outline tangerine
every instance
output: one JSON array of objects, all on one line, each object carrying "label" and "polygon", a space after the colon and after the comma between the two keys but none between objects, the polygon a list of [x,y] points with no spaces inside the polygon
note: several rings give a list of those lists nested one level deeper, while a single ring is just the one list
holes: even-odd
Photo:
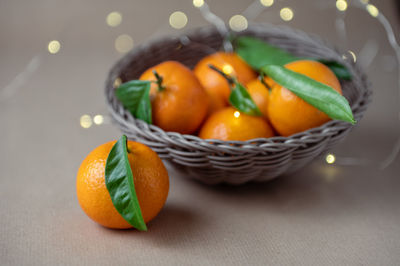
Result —
[{"label": "tangerine", "polygon": [[269,93],[268,89],[258,78],[253,80],[246,84],[246,88],[251,97],[265,118],[268,118],[268,114],[267,110]]},{"label": "tangerine", "polygon": [[226,141],[236,140],[237,141],[244,141],[256,138],[265,138],[272,137],[274,134],[272,129],[266,120],[262,117],[253,116],[242,113],[232,107],[227,107],[212,114],[206,121],[200,131],[199,136],[204,139],[218,139]]},{"label": "tangerine", "polygon": [[[105,168],[107,157],[116,141],[112,141],[101,145],[94,149],[83,161],[78,171],[76,185],[78,201],[83,210],[91,219],[105,227],[123,229],[132,227],[118,212],[113,204],[105,183]],[[169,187],[169,179],[167,171],[163,163],[156,153],[147,146],[138,142],[128,141],[127,143],[128,151],[128,158],[133,175],[135,189],[144,221],[149,222],[157,215],[164,205],[168,195]]]},{"label": "tangerine", "polygon": [[[195,132],[199,127],[203,121],[207,113],[208,107],[208,97],[206,92],[196,77],[190,69],[178,62],[174,61],[166,61],[148,69],[140,76],[140,80],[147,80],[152,81],[150,95],[152,106],[152,119],[154,124],[166,131],[171,131],[178,132],[182,134],[190,134]],[[153,70],[162,78],[159,81],[160,85],[156,85],[157,79]]]},{"label": "tangerine", "polygon": [[[269,102],[267,107],[268,111],[268,117],[271,124],[278,133],[283,136],[288,136],[312,128],[319,126],[330,120],[330,118],[324,113],[306,102],[287,89],[272,81],[272,89],[269,98]],[[341,85],[335,74],[326,66],[320,62],[309,60],[300,60],[286,64],[285,67],[295,72],[302,74],[331,87],[339,93],[342,94]]]},{"label": "tangerine", "polygon": [[210,114],[229,105],[230,87],[228,81],[220,74],[210,68],[209,65],[213,65],[224,72],[226,74],[235,77],[240,83],[244,84],[256,78],[257,74],[253,71],[251,67],[235,53],[217,52],[201,59],[196,65],[194,69],[194,73],[209,95],[210,97],[210,103],[209,112]]}]

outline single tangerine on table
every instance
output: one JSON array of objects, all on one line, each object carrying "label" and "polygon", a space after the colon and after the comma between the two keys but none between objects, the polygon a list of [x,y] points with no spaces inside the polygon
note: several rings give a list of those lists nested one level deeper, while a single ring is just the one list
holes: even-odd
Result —
[{"label": "single tangerine on table", "polygon": [[[105,167],[107,158],[115,142],[115,140],[101,145],[94,149],[83,161],[78,171],[76,185],[78,201],[86,214],[94,221],[106,227],[111,228],[123,229],[133,227],[118,213],[113,204],[105,183]],[[128,157],[134,180],[135,189],[144,221],[149,222],[158,214],[164,205],[168,195],[169,187],[169,179],[167,171],[162,161],[155,152],[145,145],[137,142],[127,141]]]},{"label": "single tangerine on table", "polygon": [[210,97],[210,107],[209,112],[210,114],[229,105],[229,98],[231,90],[228,82],[223,76],[212,69],[208,65],[212,65],[221,70],[225,73],[236,78],[240,83],[245,84],[257,77],[257,75],[248,64],[235,53],[218,52],[213,54],[212,54],[205,57],[198,62],[194,69],[194,73],[209,95]]},{"label": "single tangerine on table", "polygon": [[[271,124],[278,133],[283,136],[287,136],[319,126],[320,126],[331,119],[324,113],[306,102],[287,89],[272,81],[272,89],[269,97],[268,110],[268,117]],[[331,87],[340,94],[342,94],[341,85],[335,74],[326,66],[320,62],[309,60],[301,60],[289,63],[284,66],[288,69],[306,76]]]},{"label": "single tangerine on table", "polygon": [[200,131],[199,136],[204,139],[218,139],[226,141],[244,141],[257,138],[268,138],[274,136],[274,132],[266,120],[262,117],[253,116],[242,113],[232,107],[227,107],[212,114],[206,121]]},{"label": "single tangerine on table", "polygon": [[156,71],[161,78],[161,88],[157,83],[152,83],[150,94],[152,106],[152,119],[154,124],[166,131],[172,131],[184,134],[190,134],[195,132],[199,127],[203,121],[207,113],[209,100],[206,92],[192,71],[180,63],[175,61],[166,61],[148,69],[140,76],[140,80],[157,81],[154,71]]}]

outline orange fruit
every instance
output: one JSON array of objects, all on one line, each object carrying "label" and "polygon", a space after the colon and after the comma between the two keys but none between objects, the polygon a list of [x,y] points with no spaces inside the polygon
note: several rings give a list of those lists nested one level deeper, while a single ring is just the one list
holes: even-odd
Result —
[{"label": "orange fruit", "polygon": [[226,141],[232,140],[243,141],[258,138],[265,138],[272,137],[274,134],[272,129],[264,118],[260,117],[247,115],[238,111],[232,107],[227,107],[212,114],[206,121],[200,131],[199,136],[204,139],[218,139]]},{"label": "orange fruit", "polygon": [[[276,83],[272,82],[272,90],[269,96],[268,111],[268,117],[271,124],[280,135],[287,136],[312,128],[319,126],[330,120],[330,119],[326,114],[307,103],[285,88]],[[325,65],[316,61],[306,60],[301,60],[289,63],[285,67],[291,70],[302,74],[331,87],[342,95],[341,84],[333,72]]]},{"label": "orange fruit", "polygon": [[[118,212],[115,208],[105,184],[105,166],[108,155],[116,141],[112,141],[101,145],[94,149],[83,161],[78,171],[76,185],[78,201],[83,210],[91,219],[105,227],[123,229],[132,227]],[[164,205],[168,195],[169,185],[169,180],[167,171],[162,161],[155,152],[145,145],[137,142],[128,141],[127,146],[129,151],[128,156],[133,175],[135,188],[144,221],[149,222],[157,215]]]},{"label": "orange fruit", "polygon": [[269,117],[268,116],[267,108],[268,102],[269,92],[267,87],[266,87],[258,78],[253,80],[246,84],[246,88],[251,97],[265,118]]},{"label": "orange fruit", "polygon": [[203,121],[207,113],[208,107],[208,95],[192,71],[180,63],[175,61],[166,61],[148,69],[141,75],[140,80],[157,81],[153,71],[155,70],[162,78],[162,86],[165,88],[160,91],[157,84],[152,83],[150,95],[152,106],[152,119],[154,124],[166,131],[172,131],[184,134],[190,134],[195,132],[199,127]]},{"label": "orange fruit", "polygon": [[210,104],[209,113],[212,113],[229,105],[228,99],[231,91],[229,84],[226,79],[214,70],[209,68],[209,64],[213,65],[227,74],[236,77],[240,83],[245,84],[257,77],[257,75],[248,64],[235,53],[219,52],[212,54],[205,57],[198,62],[194,69],[194,73],[209,95],[210,97]]}]

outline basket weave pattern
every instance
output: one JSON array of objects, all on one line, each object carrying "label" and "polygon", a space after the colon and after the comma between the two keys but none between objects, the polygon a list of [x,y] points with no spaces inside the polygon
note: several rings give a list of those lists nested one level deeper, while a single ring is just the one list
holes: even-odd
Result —
[{"label": "basket weave pattern", "polygon": [[[119,61],[111,70],[107,80],[105,89],[107,104],[113,120],[129,139],[139,141],[149,146],[158,153],[161,158],[169,160],[173,165],[186,171],[188,176],[209,184],[225,183],[236,184],[242,184],[249,181],[266,181],[274,178],[284,173],[291,173],[304,166],[325,151],[329,149],[348,134],[352,127],[349,123],[338,121],[330,121],[323,125],[288,137],[263,138],[246,141],[235,141],[205,140],[193,135],[184,135],[173,132],[166,132],[154,125],[149,125],[142,121],[134,118],[121,104],[116,98],[115,94],[114,81],[118,78],[125,82],[137,78],[148,68],[166,60],[176,60],[191,68],[203,57],[220,49],[223,41],[219,33],[213,28],[202,28],[184,36],[159,39],[136,48]],[[343,93],[350,103],[356,121],[360,120],[371,98],[370,85],[365,75],[356,65],[343,61],[341,54],[318,38],[286,27],[279,27],[267,25],[253,25],[243,34],[257,37],[285,49],[298,56],[335,60],[347,66],[353,75],[353,79],[349,81],[341,81]]]}]

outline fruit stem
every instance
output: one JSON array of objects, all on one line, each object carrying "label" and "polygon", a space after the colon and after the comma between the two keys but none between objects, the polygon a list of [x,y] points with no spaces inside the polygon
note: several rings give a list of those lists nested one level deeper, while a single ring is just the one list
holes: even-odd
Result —
[{"label": "fruit stem", "polygon": [[158,86],[158,91],[161,91],[165,89],[165,88],[162,84],[163,81],[163,77],[158,74],[156,70],[153,70],[153,73],[157,80],[156,83]]},{"label": "fruit stem", "polygon": [[266,83],[264,79],[265,76],[262,72],[259,77],[260,82],[270,91],[273,89],[269,86],[270,85]]},{"label": "fruit stem", "polygon": [[219,69],[215,66],[211,64],[208,64],[208,67],[217,72],[225,78],[231,86],[235,85],[236,82],[234,78],[228,75],[221,70]]},{"label": "fruit stem", "polygon": [[126,138],[126,147],[128,155],[130,152],[131,154],[131,152],[128,147],[128,138],[124,135]]}]

